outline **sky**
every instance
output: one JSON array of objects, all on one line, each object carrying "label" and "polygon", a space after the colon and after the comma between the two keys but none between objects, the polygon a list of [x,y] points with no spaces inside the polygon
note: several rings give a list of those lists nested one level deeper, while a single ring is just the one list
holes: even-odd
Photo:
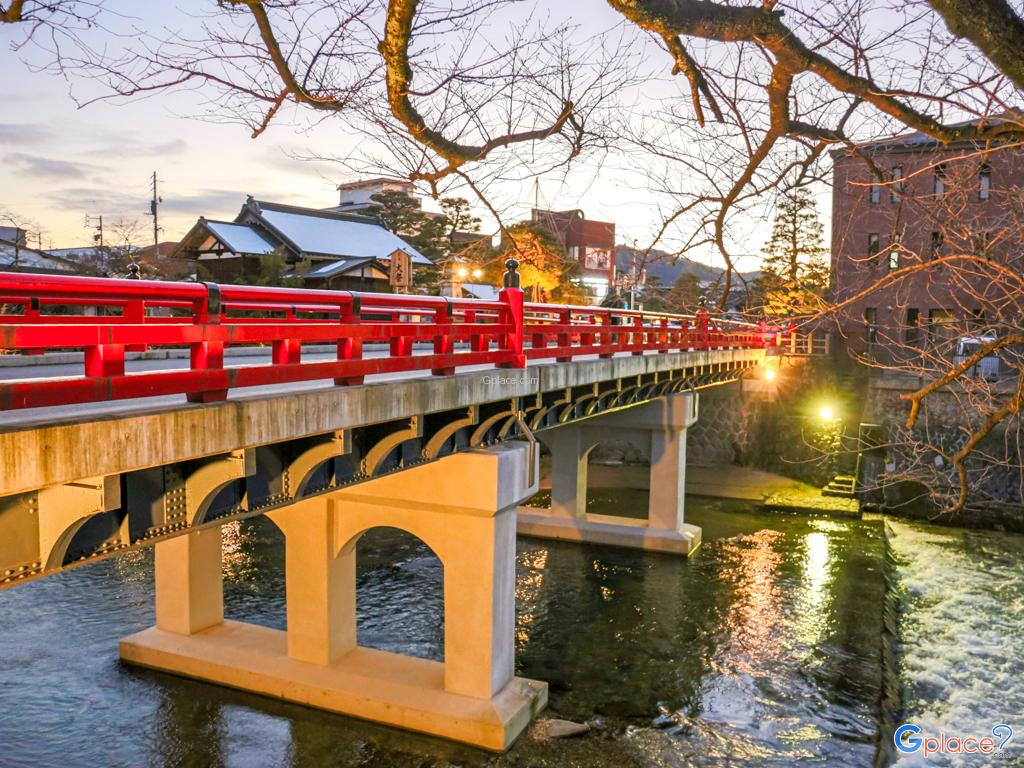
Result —
[{"label": "sky", "polygon": [[[9,46],[17,34],[5,24],[0,29],[0,211],[35,223],[41,231],[43,248],[89,245],[99,216],[103,215],[109,243],[115,222],[137,220],[142,244],[151,243],[152,218],[148,217],[151,173],[159,177],[161,240],[178,241],[201,215],[213,219],[233,219],[248,196],[312,208],[336,205],[336,184],[358,178],[337,162],[300,160],[309,156],[359,156],[363,140],[347,131],[339,121],[324,120],[313,127],[284,118],[255,140],[242,125],[209,122],[195,117],[210,109],[203,96],[192,91],[162,92],[147,99],[125,103],[96,102],[79,110],[68,92],[73,85],[58,76],[31,70]],[[620,244],[645,243],[658,222],[657,199],[616,171],[614,162],[600,168],[583,165],[566,180],[555,176],[541,179],[539,193],[543,206],[561,209],[582,208],[591,219],[615,221]],[[528,216],[536,191],[531,183],[508,183],[497,191],[514,219]],[[585,6],[590,29],[612,28],[622,20],[606,4],[571,0],[563,8],[569,14]],[[768,222],[754,220],[747,227],[747,241],[735,245],[736,253],[757,253],[767,236]],[[163,23],[173,18],[174,5],[168,4],[156,20]],[[496,229],[494,220],[481,208],[485,231]],[[200,0],[182,0],[177,5],[186,9],[198,6]],[[756,258],[741,262],[740,269],[757,269]],[[827,197],[818,206],[826,219]]]}]

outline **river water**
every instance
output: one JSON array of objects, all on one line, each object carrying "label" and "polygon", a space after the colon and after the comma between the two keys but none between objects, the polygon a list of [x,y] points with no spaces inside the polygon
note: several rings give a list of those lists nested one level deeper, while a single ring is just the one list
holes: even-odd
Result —
[{"label": "river water", "polygon": [[[117,658],[117,640],[153,623],[152,553],[145,549],[0,593],[0,767],[182,766],[531,766],[786,766],[794,763],[873,766],[896,718],[915,718],[923,727],[987,730],[995,719],[1010,722],[1023,711],[1024,538],[877,521],[757,514],[749,504],[690,498],[687,518],[704,529],[704,544],[690,561],[605,548],[522,539],[517,545],[517,675],[549,681],[551,702],[545,716],[592,722],[588,736],[545,743],[528,734],[502,756],[209,685],[122,666]],[[373,530],[359,543],[359,638],[366,646],[440,659],[443,643],[441,565],[419,541],[392,530]],[[284,628],[283,542],[272,524],[257,518],[225,526],[225,601],[227,617]],[[595,512],[642,510],[647,498],[632,491],[596,491],[590,504]]]}]

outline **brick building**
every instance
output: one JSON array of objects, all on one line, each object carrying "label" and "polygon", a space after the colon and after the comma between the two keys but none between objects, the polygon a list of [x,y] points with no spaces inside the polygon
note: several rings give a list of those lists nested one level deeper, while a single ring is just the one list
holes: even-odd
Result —
[{"label": "brick building", "polygon": [[1007,146],[980,147],[969,143],[944,145],[918,132],[833,152],[832,249],[833,297],[838,303],[856,297],[839,317],[848,348],[886,361],[909,357],[951,335],[983,331],[996,299],[990,276],[963,263],[937,265],[858,297],[893,271],[946,256],[973,254],[1020,267],[1022,203],[1024,196],[1024,150]]},{"label": "brick building", "polygon": [[533,208],[531,221],[542,226],[557,236],[566,250],[568,257],[581,265],[583,288],[591,302],[596,304],[601,302],[615,283],[615,223],[587,220],[581,210],[555,211]]}]

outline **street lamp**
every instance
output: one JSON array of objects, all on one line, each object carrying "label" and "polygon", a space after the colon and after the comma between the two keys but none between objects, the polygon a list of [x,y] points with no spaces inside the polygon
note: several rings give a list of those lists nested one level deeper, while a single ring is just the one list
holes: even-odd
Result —
[{"label": "street lamp", "polygon": [[825,404],[820,407],[819,412],[820,418],[824,421],[832,421],[834,418],[834,410],[829,404]]},{"label": "street lamp", "polygon": [[766,382],[770,382],[774,381],[777,375],[776,371],[771,367],[765,369],[763,377]]}]

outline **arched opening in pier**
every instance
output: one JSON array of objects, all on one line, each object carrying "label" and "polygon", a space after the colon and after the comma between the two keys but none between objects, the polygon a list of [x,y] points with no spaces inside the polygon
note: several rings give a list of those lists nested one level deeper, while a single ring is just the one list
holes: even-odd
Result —
[{"label": "arched opening in pier", "polygon": [[440,661],[444,660],[444,567],[436,553],[422,540],[409,532],[391,527],[373,527],[356,536],[356,612],[358,645],[408,656]]},{"label": "arched opening in pier", "polygon": [[282,630],[286,628],[285,565],[285,538],[280,529],[267,517],[260,515],[230,522],[221,526],[222,546],[222,564],[225,618]]}]

